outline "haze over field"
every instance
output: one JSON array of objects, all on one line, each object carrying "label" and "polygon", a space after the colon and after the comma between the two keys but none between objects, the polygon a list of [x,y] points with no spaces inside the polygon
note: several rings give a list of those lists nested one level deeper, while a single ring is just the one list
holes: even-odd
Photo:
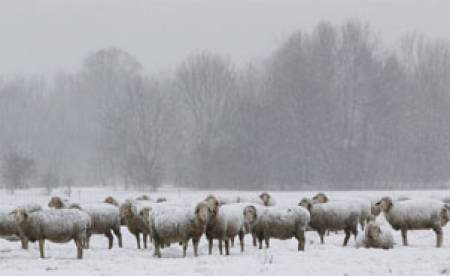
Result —
[{"label": "haze over field", "polygon": [[233,61],[240,65],[266,57],[285,39],[293,32],[299,29],[310,31],[323,19],[339,25],[348,18],[357,18],[368,21],[376,32],[388,43],[394,43],[407,32],[415,31],[435,37],[450,39],[449,19],[450,2],[445,0],[342,0],[338,1],[326,0],[311,1],[305,0],[232,0],[228,1],[184,0],[159,1],[133,0],[126,1],[118,0],[44,0],[36,1],[14,0],[0,0],[0,23],[1,42],[0,51],[0,72],[6,74],[51,74],[61,71],[74,71],[80,67],[80,61],[90,52],[107,47],[118,47],[134,55],[144,65],[144,69],[150,73],[172,70],[192,51],[206,49],[230,56]]}]

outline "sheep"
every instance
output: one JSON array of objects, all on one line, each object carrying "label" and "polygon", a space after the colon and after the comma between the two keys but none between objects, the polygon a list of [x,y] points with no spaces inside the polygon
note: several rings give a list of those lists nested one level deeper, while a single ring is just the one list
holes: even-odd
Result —
[{"label": "sheep", "polygon": [[219,251],[222,256],[222,241],[226,242],[225,243],[225,254],[229,256],[229,250],[230,242],[234,240],[235,236],[239,236],[240,246],[242,253],[244,250],[244,220],[242,214],[243,209],[246,205],[237,203],[222,206],[213,212],[211,217],[206,227],[206,232],[205,234],[208,241],[209,249],[209,254],[212,254],[213,239],[218,239],[219,243]]},{"label": "sheep", "polygon": [[59,197],[52,197],[48,205],[50,208],[61,209],[78,209],[83,211],[87,213],[91,218],[91,224],[92,226],[89,230],[87,234],[87,238],[84,242],[84,246],[87,250],[89,248],[90,240],[92,234],[103,234],[108,238],[109,244],[108,248],[112,250],[113,244],[113,234],[112,236],[111,231],[115,234],[118,240],[119,247],[122,248],[122,237],[120,229],[121,223],[121,219],[118,207],[108,203],[102,203],[82,204],[84,205],[76,204],[69,204],[65,202]]},{"label": "sheep", "polygon": [[87,214],[79,210],[74,209],[44,210],[33,212],[29,212],[24,209],[17,209],[10,213],[14,215],[14,216],[17,227],[21,236],[32,242],[39,241],[40,257],[44,259],[44,249],[45,239],[57,243],[65,243],[74,240],[77,248],[77,258],[80,259],[83,257],[83,248],[82,243],[86,238],[87,232],[90,227],[90,219]]},{"label": "sheep", "polygon": [[356,238],[358,231],[358,224],[360,215],[359,211],[354,209],[352,203],[344,201],[340,202],[317,203],[313,204],[312,200],[302,200],[298,205],[305,207],[310,213],[310,221],[309,226],[318,232],[322,245],[324,242],[324,236],[327,230],[344,230],[345,236],[343,246],[346,246],[352,233]]},{"label": "sheep", "polygon": [[[9,240],[17,240],[17,236],[21,241],[22,249],[28,249],[28,242],[25,238],[21,237],[18,229],[15,222],[14,215],[10,214],[13,208],[9,207],[4,207],[6,208],[1,208],[0,213],[0,236],[1,236]],[[30,213],[32,212],[39,211],[42,209],[40,205],[34,204],[28,204],[21,206],[17,207],[17,208],[23,209]]]},{"label": "sheep", "polygon": [[136,200],[151,200],[149,196],[144,194],[136,198]]},{"label": "sheep", "polygon": [[77,203],[69,203],[68,200],[63,200],[61,197],[55,196],[51,198],[48,204],[49,209],[50,208],[61,209],[65,209],[69,208],[74,209],[79,209],[81,208],[79,204]]},{"label": "sheep", "polygon": [[149,233],[149,229],[143,221],[139,214],[138,209],[137,202],[128,200],[120,206],[120,215],[122,219],[126,222],[126,225],[130,233],[136,237],[137,245],[137,249],[141,249],[140,235],[142,232],[143,238],[143,242],[144,248],[147,248],[147,241]]},{"label": "sheep", "polygon": [[374,215],[378,215],[383,212],[387,220],[394,230],[401,230],[403,245],[408,246],[407,235],[407,230],[432,229],[436,232],[436,247],[441,247],[443,242],[443,234],[442,227],[446,225],[449,220],[449,212],[446,206],[441,202],[437,200],[433,200],[429,199],[425,200],[411,200],[396,202],[394,203],[390,197],[383,197],[380,201],[375,204],[375,208],[373,208]]},{"label": "sheep", "polygon": [[388,249],[393,249],[393,238],[391,228],[384,225],[371,221],[367,225],[364,232],[357,237],[357,247],[373,248]]},{"label": "sheep", "polygon": [[310,220],[310,213],[302,207],[285,208],[275,207],[260,207],[258,208],[254,205],[248,205],[243,209],[243,214],[245,221],[250,227],[250,231],[258,238],[259,244],[259,249],[262,249],[262,240],[265,239],[266,248],[269,248],[270,244],[270,238],[274,238],[283,240],[295,237],[298,242],[298,251],[304,251],[305,241],[305,237],[304,232]]},{"label": "sheep", "polygon": [[213,195],[208,195],[215,197],[218,201],[220,206],[221,205],[236,203],[243,203],[256,204],[266,206],[272,206],[276,205],[276,203],[274,199],[269,193],[265,192],[263,192],[257,197],[247,197],[243,196],[229,197],[217,197]]},{"label": "sheep", "polygon": [[119,209],[113,205],[106,203],[93,203],[89,204],[85,204],[81,205],[81,210],[85,212],[90,216],[92,225],[88,233],[85,246],[88,249],[90,240],[92,234],[101,234],[105,235],[108,239],[109,249],[112,249],[113,245],[113,236],[112,231],[118,240],[118,246],[122,248],[121,221]]},{"label": "sheep", "polygon": [[117,207],[120,207],[120,205],[118,201],[113,197],[111,196],[107,196],[109,197],[105,198],[104,203],[107,203],[113,205]]},{"label": "sheep", "polygon": [[[353,205],[353,208],[356,208],[360,213],[360,219],[359,223],[363,231],[366,224],[371,218],[371,203],[368,201],[363,199],[355,198],[354,198],[350,201],[346,201]],[[329,202],[329,198],[322,192],[317,194],[312,198],[312,202],[315,203],[325,203]]]},{"label": "sheep", "polygon": [[161,246],[175,242],[180,242],[182,245],[184,258],[186,256],[187,246],[190,239],[193,241],[194,255],[198,257],[198,247],[199,241],[205,230],[212,213],[210,208],[207,202],[202,201],[195,206],[195,210],[193,211],[188,208],[184,208],[171,206],[159,206],[159,208],[154,209],[150,207],[143,208],[140,213],[143,220],[150,228],[150,234],[154,243],[154,255],[161,258]]}]

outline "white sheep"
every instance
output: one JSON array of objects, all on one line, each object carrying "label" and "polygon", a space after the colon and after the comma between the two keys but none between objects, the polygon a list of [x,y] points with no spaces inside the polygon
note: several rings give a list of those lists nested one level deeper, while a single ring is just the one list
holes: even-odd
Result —
[{"label": "white sheep", "polygon": [[302,207],[283,208],[277,207],[257,207],[254,205],[250,205],[244,208],[243,214],[246,222],[249,226],[249,230],[255,235],[259,242],[259,248],[262,249],[262,240],[265,239],[266,248],[269,248],[270,244],[270,238],[274,238],[283,240],[295,237],[298,242],[298,251],[304,251],[305,239],[304,232],[310,220],[310,216],[307,210]]},{"label": "white sheep", "polygon": [[230,241],[233,241],[236,236],[239,236],[241,252],[243,252],[244,248],[244,236],[245,232],[244,227],[245,222],[242,213],[247,204],[236,203],[220,206],[212,215],[206,227],[206,234],[205,234],[209,244],[209,254],[212,254],[213,239],[217,239],[219,243],[219,251],[222,256],[222,242],[226,243],[225,244],[225,254],[229,256]]},{"label": "white sheep", "polygon": [[345,236],[343,246],[346,246],[352,233],[356,238],[358,231],[358,225],[360,213],[359,211],[355,209],[353,204],[345,201],[332,201],[325,203],[314,203],[310,200],[304,199],[298,204],[309,210],[310,214],[310,221],[309,226],[318,232],[322,245],[324,242],[324,236],[327,230],[344,230]]},{"label": "white sheep", "polygon": [[83,249],[82,242],[86,239],[87,231],[90,226],[90,219],[87,214],[79,210],[72,209],[50,210],[45,210],[33,212],[29,212],[24,209],[17,209],[12,212],[14,215],[16,224],[19,230],[21,236],[32,242],[39,241],[40,257],[44,259],[44,244],[46,239],[56,243],[65,243],[74,240],[77,248],[77,256],[80,260],[83,256]]},{"label": "white sheep", "polygon": [[154,252],[155,256],[161,257],[161,253],[160,250],[161,246],[176,242],[181,243],[183,250],[183,256],[185,257],[189,240],[192,238],[194,250],[194,255],[198,257],[198,244],[201,237],[205,231],[207,223],[211,216],[212,212],[209,206],[206,202],[201,202],[196,205],[195,209],[170,206],[162,206],[158,208],[145,208],[141,211],[141,215],[144,221],[150,228],[150,234],[154,243]]},{"label": "white sheep", "polygon": [[436,232],[436,247],[441,247],[443,242],[443,234],[442,227],[446,225],[449,220],[449,215],[447,207],[441,201],[428,199],[422,200],[413,199],[404,201],[395,202],[394,203],[390,197],[384,197],[374,206],[373,211],[374,215],[378,215],[383,212],[387,220],[394,230],[401,230],[403,245],[408,246],[407,235],[407,230],[432,229]]}]

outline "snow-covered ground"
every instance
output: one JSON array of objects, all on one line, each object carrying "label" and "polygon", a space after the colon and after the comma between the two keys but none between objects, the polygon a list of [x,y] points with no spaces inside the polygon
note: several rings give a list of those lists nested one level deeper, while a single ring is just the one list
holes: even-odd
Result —
[{"label": "snow-covered ground", "polygon": [[[410,243],[409,247],[402,247],[399,231],[394,233],[395,245],[393,250],[387,250],[356,248],[353,238],[347,248],[342,248],[343,234],[332,234],[326,237],[325,245],[320,245],[318,235],[314,232],[306,232],[306,252],[298,252],[296,240],[279,241],[271,240],[271,249],[258,250],[251,245],[251,236],[246,236],[244,253],[239,253],[239,245],[232,248],[230,256],[220,256],[216,246],[211,257],[207,253],[207,243],[203,238],[200,244],[200,257],[194,258],[190,244],[187,258],[182,258],[181,248],[175,244],[161,252],[164,256],[160,259],[153,257],[151,244],[149,249],[137,250],[135,239],[123,227],[124,248],[107,249],[107,238],[96,235],[91,240],[91,249],[85,251],[85,257],[81,260],[76,259],[76,251],[74,243],[60,244],[46,243],[46,259],[40,259],[37,244],[31,244],[28,251],[20,249],[20,243],[0,240],[0,275],[109,275],[205,275],[380,275],[450,275],[450,225],[445,228],[444,247],[439,249],[435,248],[435,234],[431,231],[409,231],[408,239]],[[450,195],[450,191],[432,191],[378,192],[327,192],[331,198],[347,198],[356,197],[375,198],[386,195],[394,197],[407,196],[414,198],[439,197]],[[92,188],[79,190],[75,188],[72,192],[71,201],[77,202],[91,202],[100,201],[110,194],[122,200],[142,194],[142,192],[120,191]],[[49,197],[39,190],[18,191],[15,195],[0,193],[0,205],[34,202],[46,205]],[[154,198],[163,196],[172,201],[194,202],[203,199],[210,191],[165,190],[149,194]],[[302,192],[271,192],[279,205],[293,206],[304,196],[310,196],[316,192]],[[217,191],[213,193],[227,196],[256,196],[255,192]]]}]

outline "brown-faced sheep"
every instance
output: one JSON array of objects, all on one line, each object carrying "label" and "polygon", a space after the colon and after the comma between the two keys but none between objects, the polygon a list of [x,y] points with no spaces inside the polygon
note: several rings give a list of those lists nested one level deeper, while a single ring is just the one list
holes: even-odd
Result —
[{"label": "brown-faced sheep", "polygon": [[120,207],[120,205],[118,201],[113,197],[111,196],[109,196],[105,198],[104,203],[107,203],[113,205],[117,207]]},{"label": "brown-faced sheep", "polygon": [[241,252],[243,252],[244,248],[244,220],[242,214],[243,210],[246,205],[236,203],[234,204],[224,205],[214,211],[206,227],[206,231],[205,235],[208,241],[209,249],[209,254],[212,254],[213,239],[217,239],[219,243],[219,251],[222,256],[223,252],[222,247],[222,242],[226,243],[225,244],[225,254],[229,256],[229,249],[231,241],[233,241],[236,236],[239,236]]},{"label": "brown-faced sheep", "polygon": [[86,238],[86,233],[90,223],[90,219],[87,214],[79,210],[72,209],[50,210],[45,210],[33,212],[30,213],[23,209],[17,209],[11,213],[15,215],[15,220],[21,236],[32,242],[39,241],[40,257],[44,259],[44,244],[46,239],[56,243],[65,243],[74,240],[77,248],[77,256],[80,260],[83,256],[83,248],[82,243]]},{"label": "brown-faced sheep", "polygon": [[449,212],[445,205],[441,201],[435,200],[409,200],[397,202],[393,202],[390,197],[384,197],[378,202],[377,202],[373,210],[375,215],[378,213],[383,212],[387,220],[394,230],[401,230],[403,245],[408,246],[407,235],[407,230],[429,229],[433,229],[436,234],[436,247],[441,247],[443,242],[443,234],[442,227],[446,225],[449,220]]},{"label": "brown-faced sheep", "polygon": [[310,213],[310,221],[309,226],[318,232],[322,245],[324,242],[324,236],[327,230],[344,230],[345,236],[343,246],[346,246],[352,233],[356,238],[358,230],[359,212],[354,209],[352,204],[344,201],[323,203],[314,203],[308,200],[304,201],[302,200],[298,205],[305,207]]},{"label": "brown-faced sheep", "polygon": [[155,256],[161,257],[161,246],[176,242],[182,244],[183,252],[183,256],[186,257],[187,246],[190,239],[193,241],[194,255],[198,257],[198,247],[199,241],[205,230],[212,213],[208,203],[204,202],[200,202],[196,206],[194,211],[189,208],[184,208],[169,206],[161,206],[156,210],[149,208],[145,208],[141,211],[141,215],[145,223],[149,226],[152,239],[154,243],[154,252]]},{"label": "brown-faced sheep", "polygon": [[358,235],[357,242],[357,246],[359,247],[372,248],[389,249],[393,248],[393,238],[392,233],[390,228],[385,226],[384,227],[380,225],[375,222],[371,222],[366,225],[365,231]]},{"label": "brown-faced sheep", "polygon": [[121,205],[120,210],[120,214],[122,218],[126,223],[126,225],[130,233],[135,236],[137,244],[137,248],[140,249],[141,247],[140,235],[143,234],[143,242],[144,248],[147,248],[147,242],[149,233],[149,229],[142,219],[139,215],[138,207],[136,202],[129,200]]},{"label": "brown-faced sheep", "polygon": [[257,207],[253,205],[250,205],[244,208],[243,214],[245,221],[249,226],[251,232],[254,233],[259,242],[259,248],[262,249],[263,238],[268,249],[270,245],[270,238],[274,238],[283,240],[295,237],[298,242],[298,251],[304,251],[305,239],[304,232],[310,220],[310,216],[307,210],[302,207],[285,208],[273,207]]}]

